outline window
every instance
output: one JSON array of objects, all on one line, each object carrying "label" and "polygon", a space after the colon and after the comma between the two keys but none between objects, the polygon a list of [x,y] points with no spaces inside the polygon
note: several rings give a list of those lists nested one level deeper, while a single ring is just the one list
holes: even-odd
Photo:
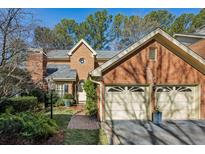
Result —
[{"label": "window", "polygon": [[79,81],[78,88],[78,92],[83,92],[84,80],[80,80],[82,81]]},{"label": "window", "polygon": [[84,64],[85,63],[85,59],[84,58],[80,58],[79,60],[80,64]]},{"label": "window", "polygon": [[59,96],[59,97],[63,97],[65,93],[68,93],[68,84],[64,84],[60,83],[62,84],[57,83],[56,86],[56,91]]},{"label": "window", "polygon": [[150,48],[149,49],[149,59],[152,60],[156,60],[157,58],[157,48],[152,47]]},{"label": "window", "polygon": [[64,92],[67,93],[68,93],[68,84],[64,84]]}]

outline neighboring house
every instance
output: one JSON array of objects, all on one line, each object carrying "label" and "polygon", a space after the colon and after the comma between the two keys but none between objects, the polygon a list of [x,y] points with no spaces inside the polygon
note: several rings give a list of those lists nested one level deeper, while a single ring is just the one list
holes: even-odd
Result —
[{"label": "neighboring house", "polygon": [[185,45],[188,46],[197,42],[200,40],[205,39],[205,25],[202,26],[193,33],[181,34],[174,34],[174,37],[179,41]]},{"label": "neighboring house", "polygon": [[203,57],[205,57],[205,52],[204,48],[205,48],[204,46],[205,42],[205,25],[202,26],[193,33],[185,34],[174,34],[174,37],[182,43],[190,48],[198,54]]},{"label": "neighboring house", "polygon": [[[28,64],[28,69],[31,70],[32,63],[36,64],[35,68],[39,71],[38,79],[48,79],[52,77],[56,84],[56,89],[60,95],[67,93],[73,93],[79,102],[85,102],[86,96],[82,86],[84,81],[89,78],[99,86],[97,87],[99,114],[100,120],[133,120],[137,119],[146,120],[151,119],[152,113],[157,105],[163,113],[163,119],[173,119],[177,120],[194,119],[205,119],[205,59],[196,50],[198,49],[197,45],[187,46],[172,37],[160,29],[157,29],[140,40],[121,52],[117,51],[96,51],[89,46],[83,39],[70,50],[52,50],[47,53],[47,58],[42,52],[30,54]],[[205,47],[204,40],[200,45]],[[47,68],[44,64],[45,59],[47,62]],[[35,57],[39,56],[39,60]],[[47,69],[47,75],[45,72]],[[34,74],[34,79],[36,79]]]}]

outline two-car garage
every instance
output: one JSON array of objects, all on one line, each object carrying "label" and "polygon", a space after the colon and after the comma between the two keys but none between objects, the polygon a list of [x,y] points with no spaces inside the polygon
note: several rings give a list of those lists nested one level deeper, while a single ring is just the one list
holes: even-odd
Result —
[{"label": "two-car garage", "polygon": [[[113,86],[106,86],[105,91],[105,119],[108,120],[150,120],[152,112],[153,106],[157,107],[161,110],[164,120],[180,120],[195,119],[199,119],[199,111],[200,107],[199,102],[199,91],[198,86],[192,85],[157,85],[152,87],[148,85],[115,85]],[[152,96],[152,92],[154,95],[154,102],[152,102],[153,97]]]}]

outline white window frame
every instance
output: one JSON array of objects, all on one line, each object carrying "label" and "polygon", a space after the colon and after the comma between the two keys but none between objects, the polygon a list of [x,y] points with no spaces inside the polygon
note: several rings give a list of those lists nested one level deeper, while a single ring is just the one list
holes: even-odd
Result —
[{"label": "white window frame", "polygon": [[[60,97],[62,97],[66,94],[64,93],[70,93],[69,92],[69,85],[66,83],[56,83],[55,90]],[[65,86],[68,86],[67,89],[68,91],[66,92],[65,91]]]}]

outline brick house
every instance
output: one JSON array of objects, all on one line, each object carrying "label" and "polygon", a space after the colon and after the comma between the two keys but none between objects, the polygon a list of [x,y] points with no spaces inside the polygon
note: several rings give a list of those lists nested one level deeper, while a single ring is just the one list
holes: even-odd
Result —
[{"label": "brick house", "polygon": [[28,69],[31,73],[34,80],[45,80],[53,79],[56,85],[56,90],[61,97],[66,93],[72,93],[79,103],[85,103],[86,99],[86,94],[82,87],[85,80],[89,78],[98,86],[97,90],[98,98],[99,116],[101,121],[113,119],[123,120],[132,119],[139,119],[144,120],[151,119],[151,115],[156,106],[163,112],[163,119],[175,119],[179,120],[190,119],[205,119],[205,32],[203,34],[204,26],[190,37],[183,34],[175,34],[175,39],[160,29],[155,30],[140,40],[124,50],[120,51],[97,51],[91,48],[90,45],[83,40],[79,41],[71,50],[51,50],[45,54],[41,49],[34,49],[28,58]]}]

